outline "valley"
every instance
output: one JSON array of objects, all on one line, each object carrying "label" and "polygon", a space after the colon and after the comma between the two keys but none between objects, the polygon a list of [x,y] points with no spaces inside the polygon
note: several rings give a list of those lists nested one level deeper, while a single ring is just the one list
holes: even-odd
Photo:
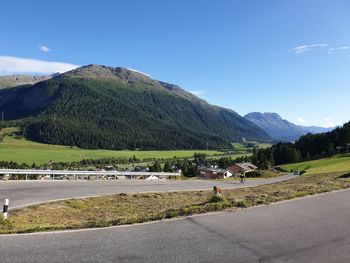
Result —
[{"label": "valley", "polygon": [[80,161],[84,159],[119,158],[131,158],[134,156],[139,159],[151,158],[160,159],[170,159],[175,156],[179,158],[192,158],[195,153],[202,153],[211,156],[218,155],[220,156],[225,154],[224,152],[212,150],[180,150],[158,151],[134,151],[126,150],[122,151],[81,149],[82,148],[59,145],[42,144],[24,139],[17,139],[13,137],[6,136],[0,144],[0,161],[10,161],[20,163],[25,163],[29,165],[33,163],[40,165],[47,163],[50,161],[59,162],[65,162]]},{"label": "valley", "polygon": [[127,263],[217,262],[230,263],[309,263],[350,262],[350,113],[349,109],[350,87],[349,61],[350,53],[349,15],[350,1],[343,0],[325,1],[231,1],[156,1],[30,1],[0,0],[1,39],[0,44],[0,203],[0,263],[94,262]]}]

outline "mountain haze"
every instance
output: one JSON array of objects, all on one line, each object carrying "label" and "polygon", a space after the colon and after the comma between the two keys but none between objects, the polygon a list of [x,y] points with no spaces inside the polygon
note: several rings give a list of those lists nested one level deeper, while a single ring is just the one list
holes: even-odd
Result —
[{"label": "mountain haze", "polygon": [[243,117],[257,125],[269,134],[272,139],[279,141],[294,141],[303,135],[310,133],[312,134],[319,133],[327,132],[335,128],[326,128],[313,126],[307,127],[296,125],[288,121],[283,119],[276,113],[264,113],[255,112],[247,114]]},{"label": "mountain haze", "polygon": [[260,141],[267,141],[271,140],[267,133],[257,126],[231,110],[212,105],[175,85],[155,80],[144,74],[124,68],[118,68],[95,65],[84,66],[30,86],[22,86],[0,90],[0,111],[5,111],[5,120],[18,120],[23,129],[24,135],[29,139],[40,142],[54,144],[74,145],[84,148],[127,149],[201,149],[222,147],[233,141],[251,140]]}]

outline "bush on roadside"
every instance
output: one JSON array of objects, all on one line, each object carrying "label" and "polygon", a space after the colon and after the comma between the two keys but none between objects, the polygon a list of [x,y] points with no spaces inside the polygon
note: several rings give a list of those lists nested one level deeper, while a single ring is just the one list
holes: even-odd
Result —
[{"label": "bush on roadside", "polygon": [[252,171],[245,173],[245,174],[247,178],[248,178],[259,177],[260,177],[264,174],[260,171]]},{"label": "bush on roadside", "polygon": [[219,195],[213,194],[209,201],[209,203],[223,203],[227,204],[229,203],[227,199],[222,195]]}]

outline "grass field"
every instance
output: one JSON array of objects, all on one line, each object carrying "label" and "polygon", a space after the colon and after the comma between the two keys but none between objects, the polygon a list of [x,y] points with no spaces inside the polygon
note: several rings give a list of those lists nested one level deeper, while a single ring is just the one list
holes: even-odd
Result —
[{"label": "grass field", "polygon": [[[72,148],[68,146],[42,144],[22,139],[17,139],[7,135],[1,143],[0,141],[0,161],[14,161],[18,163],[26,163],[31,164],[34,162],[37,164],[44,164],[51,160],[58,162],[71,162],[89,158],[96,159],[108,157],[123,158],[129,158],[135,155],[138,159],[151,158],[171,158],[175,156],[179,158],[187,158],[192,157],[194,153],[204,153],[208,155],[212,155],[217,154],[221,155],[225,153],[219,151],[193,150],[162,151],[133,151],[125,150],[121,151],[103,150],[92,150],[82,149],[75,147]],[[7,128],[6,132],[10,132],[12,130]]]},{"label": "grass field", "polygon": [[218,211],[229,208],[233,209],[251,207],[320,193],[350,188],[350,174],[344,173],[305,175],[289,180],[277,183],[238,189],[224,189],[221,197],[214,196],[212,191],[191,191],[156,193],[121,194],[81,199],[74,199],[54,202],[32,206],[15,211],[10,211],[9,220],[5,221],[0,216],[0,234],[34,232],[40,231],[102,227],[138,223],[194,214],[204,213],[210,211]]},{"label": "grass field", "polygon": [[336,155],[332,157],[309,161],[285,165],[282,165],[281,168],[287,171],[293,171],[297,170],[301,172],[303,171],[307,174],[313,174],[322,173],[335,172],[350,171],[350,154],[346,154],[348,155]]},{"label": "grass field", "polygon": [[[232,145],[235,151],[236,150],[247,150],[249,148],[246,144],[238,143],[232,143]],[[251,142],[247,142],[248,145],[249,143],[254,144],[256,148],[262,148],[264,149],[272,146],[272,144],[265,143]]]}]

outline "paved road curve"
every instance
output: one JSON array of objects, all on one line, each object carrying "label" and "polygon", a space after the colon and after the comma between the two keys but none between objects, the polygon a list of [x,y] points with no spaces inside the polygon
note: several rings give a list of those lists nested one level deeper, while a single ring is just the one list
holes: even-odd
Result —
[{"label": "paved road curve", "polygon": [[0,236],[0,250],[1,262],[116,262],[250,262],[318,262],[350,262],[350,229],[349,225],[350,211],[350,190],[316,196],[268,206],[249,209],[237,212],[230,212],[192,217],[183,219],[166,221],[140,225],[73,232],[50,233],[18,236]]},{"label": "paved road curve", "polygon": [[[110,181],[0,181],[0,201],[6,198],[10,198],[10,209],[16,207],[38,202],[45,202],[51,200],[95,195],[119,193],[128,193],[154,191],[194,190],[199,189],[212,189],[215,184],[223,188],[232,188],[243,187],[238,181],[225,181],[191,180],[183,181],[161,180],[154,181],[136,180],[112,180]],[[276,178],[253,180],[247,180],[244,186],[251,186],[270,183],[290,179],[294,177],[293,175],[287,175]]]}]

